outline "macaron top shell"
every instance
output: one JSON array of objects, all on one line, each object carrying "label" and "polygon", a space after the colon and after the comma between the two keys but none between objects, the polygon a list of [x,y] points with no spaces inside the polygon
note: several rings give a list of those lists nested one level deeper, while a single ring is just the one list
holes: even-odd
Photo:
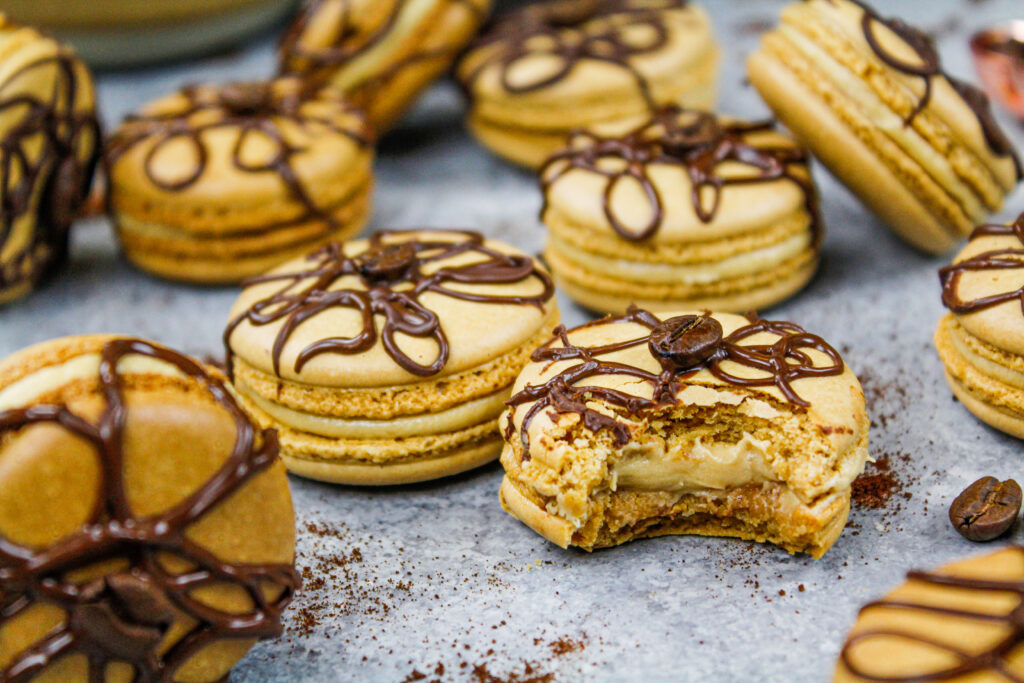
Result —
[{"label": "macaron top shell", "polygon": [[[531,446],[542,443],[539,436],[566,418],[565,399],[559,400],[559,409],[538,409],[537,401],[548,395],[542,387],[559,385],[567,377],[587,407],[613,419],[643,419],[643,413],[676,402],[710,406],[721,403],[738,406],[745,401],[756,416],[769,418],[785,410],[803,411],[840,453],[861,441],[866,402],[858,380],[830,345],[790,323],[753,321],[735,314],[699,312],[664,313],[657,316],[634,308],[623,316],[605,318],[571,330],[537,351],[514,385],[510,424],[506,413],[506,434],[526,430],[526,440]],[[653,353],[650,340],[659,323],[683,318],[713,318],[721,327],[721,348],[730,346],[739,352],[713,356],[686,368],[671,368]],[[583,363],[596,359],[602,367],[575,378]],[[618,407],[611,411],[598,391],[617,393],[613,401]],[[786,370],[771,369],[774,358],[784,358]],[[566,347],[565,340],[578,349],[562,358],[559,350]],[[622,405],[633,398],[642,400],[627,407]],[[660,396],[653,393],[659,388],[665,389]],[[670,371],[668,385],[662,382]]]},{"label": "macaron top shell", "polygon": [[647,97],[651,82],[673,77],[714,49],[709,17],[698,5],[681,0],[561,0],[527,6],[503,20],[479,40],[458,66],[458,76],[474,96],[484,100],[513,97],[522,106],[538,105],[549,106],[565,101],[577,104],[582,100],[600,100],[630,91]]},{"label": "macaron top shell", "polygon": [[744,123],[722,119],[710,114],[671,107],[658,112],[646,124],[623,133],[605,135],[599,132],[578,131],[571,136],[565,149],[554,154],[539,173],[546,198],[545,209],[559,213],[574,224],[597,232],[652,244],[713,241],[778,224],[804,210],[811,222],[817,223],[817,195],[809,177],[807,154],[788,137],[774,131],[771,123]]},{"label": "macaron top shell", "polygon": [[[783,12],[783,20],[799,25],[803,21],[820,21],[830,31],[842,36],[858,57],[868,61],[874,73],[865,74],[869,79],[879,73],[893,79],[914,96],[921,109],[937,117],[950,128],[960,142],[968,147],[1007,191],[1015,187],[1020,178],[1020,166],[1011,145],[994,118],[987,97],[974,87],[950,76],[943,71],[938,53],[930,37],[897,19],[885,19],[857,0],[809,0],[790,4]],[[915,111],[905,111],[906,120],[912,120]]]},{"label": "macaron top shell", "polygon": [[471,232],[451,231],[378,232],[369,239],[333,244],[306,257],[293,260],[250,282],[232,309],[224,339],[229,352],[262,372],[295,382],[328,387],[387,387],[452,375],[491,361],[523,344],[541,329],[552,305],[553,287],[545,270],[534,259],[513,248]]},{"label": "macaron top shell", "polygon": [[296,79],[286,78],[264,83],[237,83],[220,86],[203,85],[190,87],[149,104],[122,124],[109,141],[106,154],[116,209],[119,193],[130,193],[134,202],[198,209],[188,225],[195,230],[210,222],[221,224],[242,206],[248,212],[286,200],[288,209],[274,219],[293,220],[321,211],[313,190],[331,184],[345,188],[367,181],[357,173],[344,174],[345,169],[354,169],[371,157],[370,138],[363,116],[351,107],[339,91],[329,88],[311,90]]},{"label": "macaron top shell", "polygon": [[999,348],[1016,355],[1024,355],[1024,213],[1014,223],[1004,226],[996,225],[980,226],[974,233],[970,241],[954,259],[953,265],[942,269],[940,276],[943,286],[943,301],[952,311],[961,325],[971,334]]}]

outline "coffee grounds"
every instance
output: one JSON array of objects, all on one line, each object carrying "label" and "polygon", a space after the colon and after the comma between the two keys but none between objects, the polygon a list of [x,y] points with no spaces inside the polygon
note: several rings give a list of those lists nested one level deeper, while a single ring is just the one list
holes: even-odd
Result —
[{"label": "coffee grounds", "polygon": [[882,456],[873,463],[868,463],[863,474],[852,483],[852,503],[856,508],[877,509],[885,509],[894,496],[902,490],[902,484],[892,469],[892,465],[888,456]]}]

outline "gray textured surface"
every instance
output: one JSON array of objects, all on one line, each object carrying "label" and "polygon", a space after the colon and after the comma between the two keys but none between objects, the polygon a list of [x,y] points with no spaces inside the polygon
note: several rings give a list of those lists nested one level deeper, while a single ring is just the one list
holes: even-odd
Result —
[{"label": "gray textured surface", "polygon": [[[821,274],[803,294],[769,313],[799,322],[837,345],[864,382],[873,416],[872,453],[889,458],[905,492],[882,510],[855,510],[851,527],[821,562],[793,556],[769,547],[717,539],[665,538],[589,555],[556,549],[500,511],[496,498],[501,468],[494,466],[445,482],[381,491],[332,487],[293,479],[300,529],[300,566],[309,567],[308,590],[297,598],[284,639],[258,646],[238,667],[231,680],[405,680],[415,670],[448,680],[521,680],[551,674],[554,680],[824,680],[859,604],[899,582],[908,566],[932,566],[980,549],[955,535],[946,520],[946,506],[956,492],[982,473],[1011,477],[1019,471],[1022,444],[981,426],[950,397],[929,339],[941,312],[935,271],[942,261],[923,257],[897,242],[824,172],[818,172],[829,229]],[[536,217],[540,197],[531,178],[490,158],[463,134],[455,89],[443,84],[431,92],[410,122],[386,140],[380,153],[374,227],[468,226],[534,251],[544,236]],[[236,293],[168,285],[135,272],[120,262],[106,223],[97,221],[78,230],[71,266],[61,278],[20,304],[0,311],[0,354],[59,335],[114,331],[152,338],[195,354],[218,353],[221,328]],[[212,78],[260,76],[271,68],[267,41],[241,53],[155,70],[102,76],[101,93],[107,122],[181,82]],[[722,110],[751,118],[765,113],[754,92],[743,84],[742,57],[782,3],[765,0],[706,0],[727,51],[722,78]],[[972,28],[1021,12],[1018,0],[936,0],[879,3],[940,34],[946,64],[955,74],[970,75],[965,37]],[[585,645],[557,657],[552,642],[566,637]],[[568,323],[582,322],[586,314],[562,301]],[[1005,217],[1024,208],[1024,192],[1008,201]]]}]

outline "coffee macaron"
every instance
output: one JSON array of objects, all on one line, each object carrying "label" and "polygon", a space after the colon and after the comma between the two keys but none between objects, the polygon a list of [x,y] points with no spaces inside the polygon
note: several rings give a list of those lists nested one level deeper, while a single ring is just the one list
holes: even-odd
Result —
[{"label": "coffee macaron", "polygon": [[778,27],[764,35],[760,48],[748,58],[749,79],[777,116],[835,175],[902,238],[919,249],[933,253],[948,253],[979,223],[1001,207],[1004,197],[1016,186],[1021,176],[1020,164],[1012,146],[994,118],[987,97],[976,88],[945,74],[933,41],[926,34],[896,19],[883,18],[864,3],[853,0],[809,0],[791,3],[783,11]]},{"label": "coffee macaron", "polygon": [[236,283],[333,239],[346,239],[360,231],[369,216],[372,185],[372,141],[363,115],[353,108],[341,92],[332,88],[311,88],[294,77],[263,82],[192,86],[150,104],[124,121],[108,142],[104,155],[109,181],[108,206],[127,259],[141,269],[164,278],[197,284],[218,285]]},{"label": "coffee macaron", "polygon": [[805,151],[767,122],[748,123],[669,106],[625,134],[605,135],[587,130],[572,133],[564,149],[554,153],[539,171],[545,201],[541,216],[550,233],[544,254],[560,287],[583,306],[606,313],[622,313],[633,303],[652,311],[696,308],[736,312],[766,308],[796,293],[810,281],[818,264],[823,225]]},{"label": "coffee macaron", "polygon": [[557,0],[525,6],[500,20],[462,57],[456,71],[470,102],[468,125],[478,140],[496,154],[525,167],[536,168],[555,150],[562,147],[569,132],[576,128],[615,123],[624,129],[640,124],[654,110],[671,103],[710,111],[716,102],[719,53],[707,13],[696,3],[680,0]]},{"label": "coffee macaron", "polygon": [[100,147],[100,133],[95,111],[95,96],[91,74],[71,49],[33,29],[12,23],[0,12],[0,167],[4,168],[0,189],[0,305],[26,295],[36,283],[64,260],[67,250],[69,229],[89,190]]},{"label": "coffee macaron", "polygon": [[0,678],[6,681],[190,681],[208,683],[225,680],[232,666],[259,640],[276,637],[282,632],[282,615],[300,581],[294,567],[295,519],[287,480],[274,433],[257,428],[230,395],[222,375],[177,352],[143,340],[113,336],[85,336],[60,339],[33,346],[0,361],[0,605]]},{"label": "coffee macaron", "polygon": [[836,541],[848,520],[852,481],[862,472],[867,456],[869,424],[861,384],[831,345],[792,323],[705,312],[654,313],[633,307],[625,315],[601,319],[571,330],[561,329],[534,354],[516,383],[502,422],[506,445],[500,458],[506,473],[499,492],[502,505],[512,515],[556,545],[593,551],[641,538],[677,534],[732,537],[777,544],[789,552],[821,557]]},{"label": "coffee macaron", "polygon": [[956,561],[931,571],[910,571],[905,583],[880,599],[869,603],[863,607],[842,648],[833,679],[837,683],[886,681],[892,683],[915,683],[923,681],[1016,681],[1024,667],[1024,651],[1021,647],[1020,613],[1024,607],[1024,547],[1011,546],[990,553]]},{"label": "coffee macaron", "polygon": [[368,239],[331,244],[250,281],[233,307],[224,338],[236,392],[261,425],[278,429],[284,461],[294,474],[332,482],[369,485],[394,484],[428,480],[462,472],[496,459],[503,443],[496,425],[514,381],[534,348],[550,335],[559,318],[550,277],[538,262],[515,249],[470,231],[378,231]]},{"label": "coffee macaron", "polygon": [[940,321],[935,336],[935,343],[950,386],[960,402],[982,421],[1008,434],[1024,439],[1024,213],[1012,225],[982,225],[974,231],[969,242],[949,266],[940,271],[943,304],[950,310]]},{"label": "coffee macaron", "polygon": [[279,51],[280,71],[317,83],[330,83],[345,92],[354,103],[365,111],[375,130],[385,132],[409,108],[424,89],[448,70],[459,52],[474,36],[488,14],[492,0],[309,0],[282,39]]}]

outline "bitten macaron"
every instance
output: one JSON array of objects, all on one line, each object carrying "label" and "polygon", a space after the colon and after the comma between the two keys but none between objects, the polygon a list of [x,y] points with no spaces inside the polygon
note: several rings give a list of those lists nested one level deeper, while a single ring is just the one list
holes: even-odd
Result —
[{"label": "bitten macaron", "polygon": [[236,392],[261,425],[278,429],[285,463],[293,473],[321,480],[351,484],[393,484],[429,480],[465,471],[498,458],[502,441],[496,424],[512,385],[533,349],[549,336],[559,318],[550,277],[537,261],[513,248],[469,231],[378,231],[368,239],[331,244],[251,280],[232,309],[224,338]]},{"label": "bitten macaron", "polygon": [[368,218],[372,186],[372,140],[363,115],[353,108],[341,92],[332,88],[312,88],[293,77],[264,82],[193,86],[153,102],[125,120],[108,141],[104,155],[109,180],[108,205],[127,259],[143,270],[172,280],[211,285],[234,284],[330,240],[348,238],[359,232]]},{"label": "bitten macaron", "polygon": [[969,242],[949,266],[940,271],[943,302],[950,312],[940,320],[935,336],[935,344],[945,367],[947,379],[955,395],[966,408],[990,426],[1024,440],[1024,213],[1011,225],[982,225],[975,230]]},{"label": "bitten macaron", "polygon": [[215,682],[225,680],[231,668],[258,641],[282,634],[282,613],[300,582],[294,567],[295,520],[287,479],[273,432],[257,428],[231,396],[222,374],[170,349],[139,339],[100,335],[57,339],[25,349],[0,362],[0,631],[0,679],[78,683],[111,680]]},{"label": "bitten macaron", "polygon": [[317,83],[330,83],[345,92],[356,105],[365,111],[375,130],[385,132],[412,105],[419,94],[450,67],[459,51],[472,39],[488,14],[492,0],[312,0],[306,4],[285,35],[279,49],[280,71]]},{"label": "bitten macaron", "polygon": [[902,238],[919,249],[934,253],[946,253],[1000,206],[1021,177],[1020,163],[1012,146],[994,118],[988,99],[981,91],[944,73],[934,42],[925,33],[897,19],[883,18],[866,4],[853,0],[806,0],[785,7],[778,27],[764,35],[760,48],[747,59],[749,79],[778,117],[835,175]]},{"label": "bitten macaron", "polygon": [[99,152],[100,132],[95,110],[94,86],[88,69],[69,48],[31,28],[12,23],[0,11],[0,168],[4,169],[0,189],[0,305],[29,293],[36,283],[66,258],[69,228],[88,193]]},{"label": "bitten macaron", "polygon": [[639,125],[653,110],[672,103],[710,111],[716,102],[719,53],[706,12],[696,3],[679,0],[558,0],[528,5],[502,19],[473,45],[457,66],[457,74],[470,100],[469,127],[480,142],[498,155],[525,167],[536,168],[555,150],[562,147],[571,129],[615,122],[625,127]]},{"label": "bitten macaron", "polygon": [[582,130],[571,135],[565,148],[553,154],[539,172],[545,200],[541,218],[550,230],[545,255],[559,286],[585,307],[608,313],[623,313],[632,303],[653,311],[699,308],[737,312],[766,308],[794,294],[809,282],[818,264],[823,228],[806,152],[768,122],[748,123],[669,106],[625,134],[607,135]]},{"label": "bitten macaron", "polygon": [[789,322],[747,318],[729,313],[683,312],[659,315],[633,307],[625,315],[598,320],[571,330],[562,328],[537,351],[517,381],[502,421],[506,445],[500,458],[505,471],[499,499],[509,513],[558,546],[595,550],[637,539],[674,534],[734,537],[776,544],[787,550],[821,557],[839,538],[849,514],[852,482],[862,471],[868,454],[869,424],[861,385],[835,349],[823,339]]}]

